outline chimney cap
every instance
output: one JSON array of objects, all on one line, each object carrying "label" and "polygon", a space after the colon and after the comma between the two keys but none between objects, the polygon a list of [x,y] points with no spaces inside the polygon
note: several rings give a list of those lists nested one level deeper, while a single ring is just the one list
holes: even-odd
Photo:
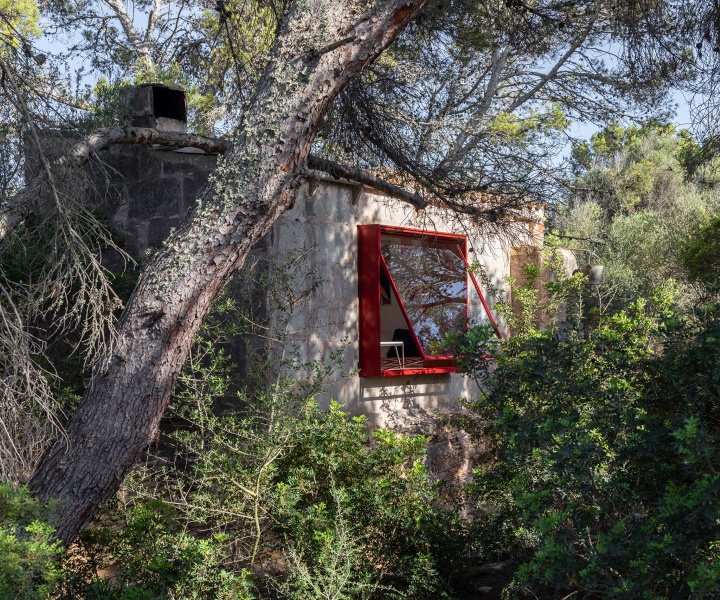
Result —
[{"label": "chimney cap", "polygon": [[183,88],[162,83],[146,83],[130,87],[130,105],[132,116],[132,125],[139,127],[149,127],[161,130],[179,132],[187,132],[187,97],[186,92]]}]

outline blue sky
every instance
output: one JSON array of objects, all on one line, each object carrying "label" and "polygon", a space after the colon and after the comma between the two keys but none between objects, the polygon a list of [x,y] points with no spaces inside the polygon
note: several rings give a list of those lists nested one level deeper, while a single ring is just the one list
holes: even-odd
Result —
[{"label": "blue sky", "polygon": [[[52,40],[46,37],[41,37],[35,41],[35,47],[41,51],[49,54],[64,53],[76,40],[77,32],[69,32],[64,36],[59,36]],[[690,112],[691,98],[678,89],[672,95],[676,110],[675,116],[671,121],[680,128],[690,128],[691,124]],[[72,73],[78,71],[81,67],[85,67],[83,75],[80,81],[81,85],[93,86],[97,80],[97,74],[89,66],[87,61],[83,62],[79,57],[74,58],[70,57],[67,65],[70,77],[76,80]],[[572,123],[569,133],[573,138],[587,139],[601,128],[593,123],[577,121]],[[147,15],[143,10],[132,11],[136,26],[142,31],[147,19]],[[569,142],[560,154],[560,159],[566,158],[571,150]]]}]

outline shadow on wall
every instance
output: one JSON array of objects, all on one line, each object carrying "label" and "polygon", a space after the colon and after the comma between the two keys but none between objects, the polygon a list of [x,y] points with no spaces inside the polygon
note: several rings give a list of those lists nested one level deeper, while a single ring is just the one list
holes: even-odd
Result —
[{"label": "shadow on wall", "polygon": [[415,375],[411,377],[360,377],[360,391],[358,404],[353,411],[367,415],[372,427],[384,427],[408,434],[422,433],[426,435],[433,435],[431,430],[439,412],[457,409],[461,398],[467,398],[475,392],[466,378],[452,377],[449,373],[439,375]]}]

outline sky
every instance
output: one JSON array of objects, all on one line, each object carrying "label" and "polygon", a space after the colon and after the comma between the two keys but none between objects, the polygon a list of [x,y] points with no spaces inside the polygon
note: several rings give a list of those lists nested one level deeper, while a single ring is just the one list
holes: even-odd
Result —
[{"label": "sky", "polygon": [[[675,117],[670,121],[678,127],[686,129],[691,127],[690,108],[690,97],[685,95],[682,91],[676,90],[672,96],[676,109]],[[38,50],[52,54],[61,53],[73,44],[73,38],[77,33],[67,33],[64,39],[59,38],[51,39],[44,37],[37,39],[35,45]],[[568,132],[573,139],[588,139],[601,128],[593,123],[577,121],[572,123]],[[80,81],[81,85],[93,86],[97,80],[97,74],[90,69],[86,68]],[[138,29],[142,31],[147,20],[147,14],[140,9],[131,13]],[[75,72],[83,66],[83,62],[79,57],[74,60],[70,60],[68,66],[70,70]],[[568,142],[561,152],[557,160],[561,161],[569,156],[572,145]],[[129,5],[132,11],[133,5],[130,1]]]}]

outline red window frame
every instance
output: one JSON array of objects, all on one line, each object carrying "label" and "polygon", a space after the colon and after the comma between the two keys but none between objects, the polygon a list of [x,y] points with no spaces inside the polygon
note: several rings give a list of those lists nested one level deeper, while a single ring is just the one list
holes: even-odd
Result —
[{"label": "red window frame", "polygon": [[[456,361],[454,356],[427,356],[417,338],[398,290],[381,251],[381,238],[383,234],[428,238],[445,242],[455,242],[460,250],[470,280],[499,338],[499,330],[477,280],[469,267],[467,255],[467,236],[463,235],[374,224],[372,225],[358,225],[358,284],[359,306],[360,352],[360,376],[402,376],[409,375],[451,373],[457,371]],[[394,295],[397,300],[413,339],[422,356],[422,367],[383,369],[382,360],[380,312],[381,300],[381,286],[380,279],[383,272],[388,279]],[[468,284],[465,302],[468,315],[470,289]]]}]

